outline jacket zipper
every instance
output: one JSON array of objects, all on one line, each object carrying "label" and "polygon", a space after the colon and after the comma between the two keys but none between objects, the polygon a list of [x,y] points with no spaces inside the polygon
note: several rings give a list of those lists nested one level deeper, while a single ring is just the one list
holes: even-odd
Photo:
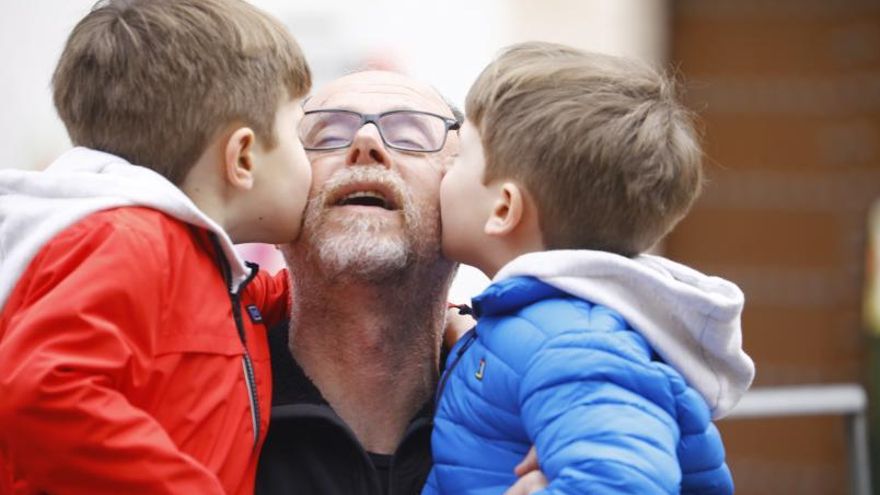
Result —
[{"label": "jacket zipper", "polygon": [[467,337],[468,340],[463,343],[461,348],[457,352],[454,360],[450,366],[445,370],[436,393],[434,407],[436,413],[436,409],[439,405],[439,402],[449,377],[462,358],[464,354],[475,341],[477,336],[476,328],[474,328]]},{"label": "jacket zipper", "polygon": [[396,451],[391,459],[389,464],[388,475],[388,495],[393,495],[394,491],[394,462],[396,458]]},{"label": "jacket zipper", "polygon": [[[245,376],[252,414],[251,413],[254,436],[254,441],[253,448],[256,450],[261,432],[260,423],[260,416],[259,401],[253,364],[249,354],[241,313],[241,307],[239,294],[230,292],[233,314],[237,330],[244,349],[242,358],[243,362],[243,371]],[[248,277],[248,278],[239,288],[240,292],[252,277]]]},{"label": "jacket zipper", "polygon": [[227,286],[234,319],[237,332],[243,347],[242,365],[251,409],[251,415],[253,431],[253,450],[257,448],[261,432],[259,401],[253,364],[248,351],[247,340],[241,313],[241,307],[240,294],[256,275],[258,271],[258,265],[248,262],[244,263],[250,269],[250,273],[244,281],[239,285],[234,292],[231,288],[231,269],[216,234],[209,231],[209,236],[214,248],[216,257],[219,263],[222,275]]}]

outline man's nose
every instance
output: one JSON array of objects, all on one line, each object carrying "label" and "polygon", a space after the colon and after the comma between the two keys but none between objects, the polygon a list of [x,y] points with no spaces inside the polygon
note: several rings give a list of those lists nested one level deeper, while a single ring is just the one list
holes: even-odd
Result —
[{"label": "man's nose", "polygon": [[391,164],[391,158],[387,149],[375,124],[369,123],[360,128],[355,135],[349,148],[346,161],[346,165],[373,165],[378,164],[389,168]]}]

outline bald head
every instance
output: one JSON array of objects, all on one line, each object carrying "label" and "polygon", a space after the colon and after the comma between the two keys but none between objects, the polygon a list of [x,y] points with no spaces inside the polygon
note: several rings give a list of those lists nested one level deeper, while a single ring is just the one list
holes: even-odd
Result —
[{"label": "bald head", "polygon": [[[354,106],[361,108],[363,112],[378,112],[393,109],[405,109],[425,111],[453,118],[455,117],[448,103],[434,88],[429,85],[402,74],[385,71],[363,71],[341,77],[324,86],[309,99],[305,107],[306,111],[321,108],[334,108],[349,109]],[[372,103],[375,107],[370,109]]]}]

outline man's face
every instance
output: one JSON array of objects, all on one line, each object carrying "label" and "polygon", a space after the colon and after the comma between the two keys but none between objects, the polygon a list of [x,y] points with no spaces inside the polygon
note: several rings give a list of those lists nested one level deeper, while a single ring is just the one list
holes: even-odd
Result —
[{"label": "man's face", "polygon": [[[443,150],[435,153],[406,152],[387,148],[374,124],[367,124],[358,129],[350,146],[342,149],[309,152],[313,176],[302,235],[292,249],[308,254],[304,259],[321,264],[324,272],[331,276],[348,275],[379,280],[393,276],[419,260],[433,260],[439,258],[440,224],[438,207],[440,182],[450,159],[451,151],[457,144],[455,136],[450,135]],[[377,114],[393,110],[416,110],[452,117],[451,111],[434,90],[398,74],[379,72],[362,72],[338,79],[315,94],[306,104],[305,110],[342,109],[367,114]]]}]

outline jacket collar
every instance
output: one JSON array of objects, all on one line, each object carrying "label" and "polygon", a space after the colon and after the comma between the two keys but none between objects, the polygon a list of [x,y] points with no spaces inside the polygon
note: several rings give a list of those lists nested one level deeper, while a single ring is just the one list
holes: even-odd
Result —
[{"label": "jacket collar", "polygon": [[178,220],[216,234],[223,253],[230,265],[230,291],[236,292],[251,272],[234,249],[232,241],[219,225],[206,215],[178,188],[164,177],[151,169],[130,163],[118,156],[87,148],[76,147],[61,155],[44,171],[9,169],[0,170],[0,239],[4,240],[0,259],[0,305],[1,307],[24,270],[39,250],[57,234],[90,214],[117,207],[141,206],[160,211]]},{"label": "jacket collar", "polygon": [[478,318],[508,313],[541,300],[553,297],[567,296],[567,294],[561,290],[545,283],[532,276],[517,276],[498,281],[489,286],[484,292],[473,298],[472,302],[474,314]]}]

